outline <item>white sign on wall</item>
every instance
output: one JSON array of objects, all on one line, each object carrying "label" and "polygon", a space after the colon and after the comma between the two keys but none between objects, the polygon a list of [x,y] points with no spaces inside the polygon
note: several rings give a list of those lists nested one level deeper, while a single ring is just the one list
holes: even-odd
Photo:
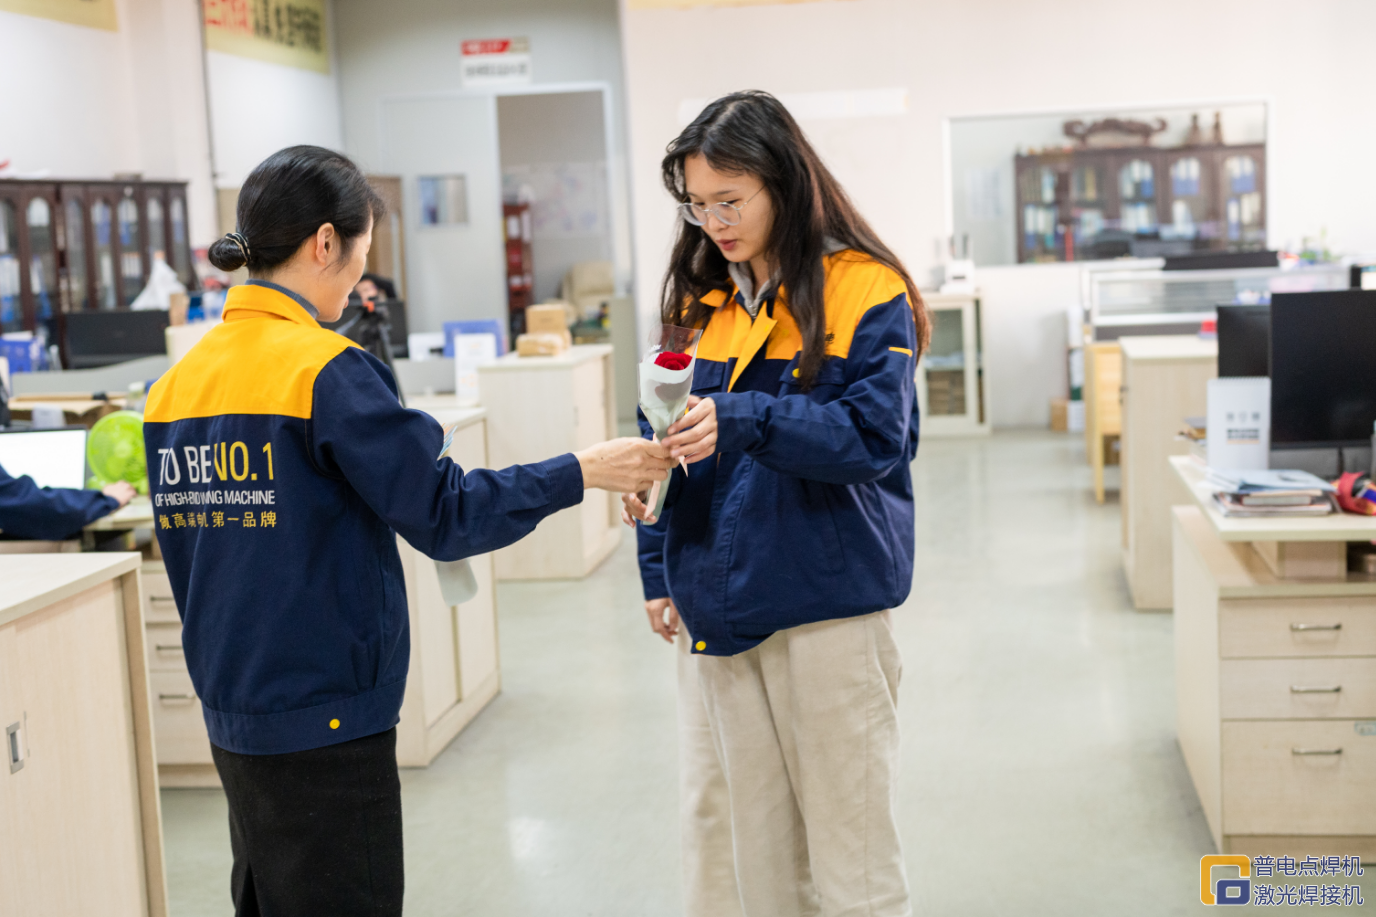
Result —
[{"label": "white sign on wall", "polygon": [[528,38],[507,38],[501,39],[466,40],[462,42],[461,81],[464,88],[482,88],[530,84],[532,80],[532,69]]}]

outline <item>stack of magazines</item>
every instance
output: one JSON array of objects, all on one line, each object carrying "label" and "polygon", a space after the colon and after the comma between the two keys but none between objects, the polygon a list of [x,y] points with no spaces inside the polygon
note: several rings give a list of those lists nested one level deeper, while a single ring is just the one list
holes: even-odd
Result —
[{"label": "stack of magazines", "polygon": [[1209,469],[1206,484],[1213,490],[1215,502],[1222,515],[1230,517],[1302,517],[1327,515],[1336,511],[1331,484],[1308,472],[1287,470],[1245,471]]}]

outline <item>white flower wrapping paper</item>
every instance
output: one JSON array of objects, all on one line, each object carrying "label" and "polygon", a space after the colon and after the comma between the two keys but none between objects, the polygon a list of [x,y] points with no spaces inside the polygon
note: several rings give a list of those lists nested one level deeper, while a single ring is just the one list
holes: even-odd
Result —
[{"label": "white flower wrapping paper", "polygon": [[[665,325],[661,327],[657,341],[639,365],[639,404],[658,442],[668,435],[669,427],[686,413],[695,365],[695,349],[701,330]],[[656,519],[662,511],[668,488],[666,480],[653,486],[648,496],[647,505]],[[666,353],[688,356],[688,366],[679,369],[658,365],[657,360]],[[680,462],[686,470],[686,465],[681,458]]]}]

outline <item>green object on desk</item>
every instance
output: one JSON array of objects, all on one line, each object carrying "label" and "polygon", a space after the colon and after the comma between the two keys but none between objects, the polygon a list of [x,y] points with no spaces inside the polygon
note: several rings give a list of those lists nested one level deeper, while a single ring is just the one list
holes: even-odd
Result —
[{"label": "green object on desk", "polygon": [[142,429],[143,415],[132,411],[117,411],[100,419],[91,430],[87,443],[87,460],[94,474],[90,485],[92,489],[100,489],[115,482],[124,481],[132,485],[140,495],[148,493],[144,440]]}]

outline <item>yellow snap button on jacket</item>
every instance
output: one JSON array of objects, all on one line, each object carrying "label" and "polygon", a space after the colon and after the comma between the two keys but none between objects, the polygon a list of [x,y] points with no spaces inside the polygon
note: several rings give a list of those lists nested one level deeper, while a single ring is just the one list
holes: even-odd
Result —
[{"label": "yellow snap button on jacket", "polygon": [[338,729],[340,725],[340,720],[336,718],[337,719],[332,719],[329,723],[330,729]]},{"label": "yellow snap button on jacket", "polygon": [[793,378],[800,378],[800,370],[795,368],[792,372]]},{"label": "yellow snap button on jacket", "polygon": [[697,651],[702,651],[706,649],[706,645],[704,641],[697,642],[695,647]]}]

